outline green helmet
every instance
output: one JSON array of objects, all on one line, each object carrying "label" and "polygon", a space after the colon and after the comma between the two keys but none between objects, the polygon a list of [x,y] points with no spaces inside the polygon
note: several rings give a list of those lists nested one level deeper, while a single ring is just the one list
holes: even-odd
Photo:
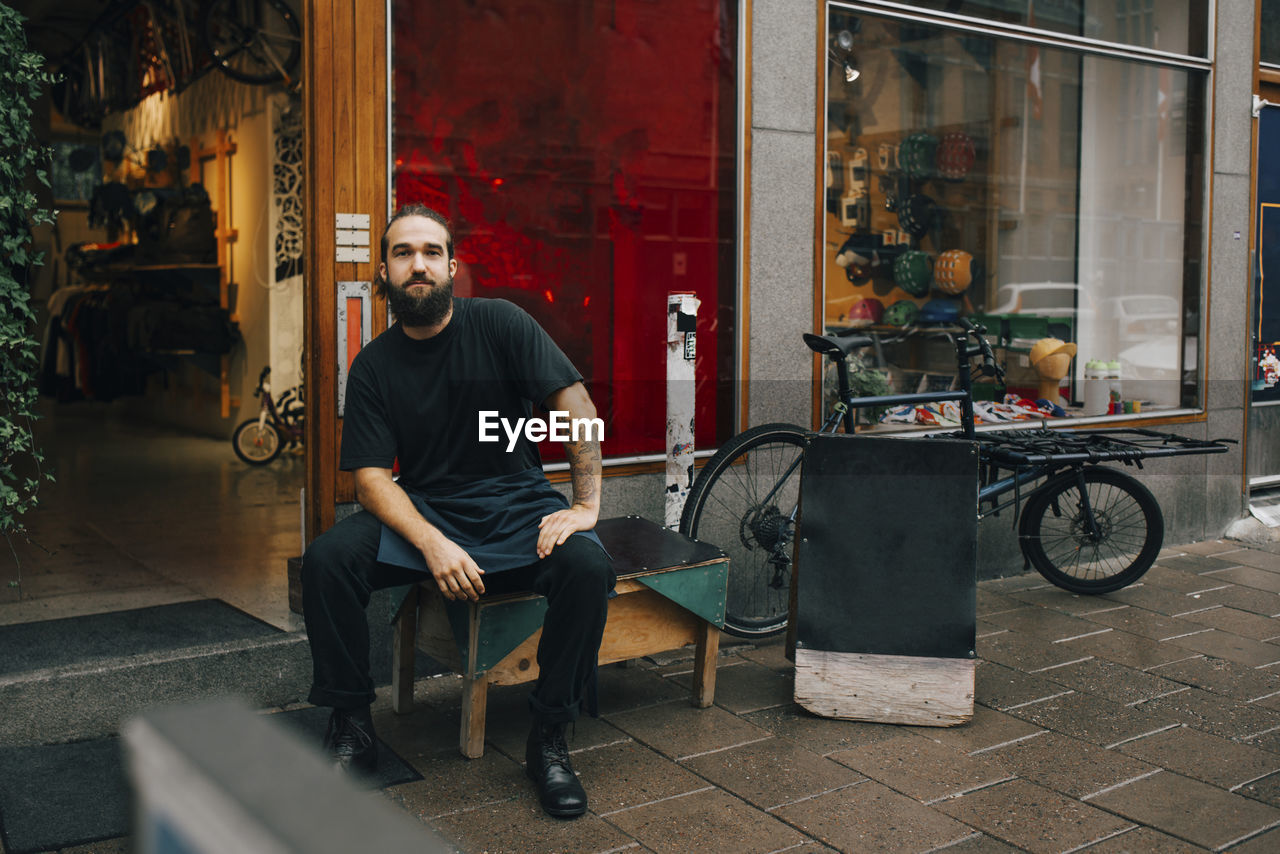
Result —
[{"label": "green helmet", "polygon": [[909,178],[924,179],[931,176],[935,168],[938,139],[929,133],[916,133],[910,135],[900,144],[898,157],[901,168]]},{"label": "green helmet", "polygon": [[919,308],[912,300],[899,300],[885,310],[883,317],[883,323],[892,326],[906,326],[913,323],[919,313]]},{"label": "green helmet", "polygon": [[927,295],[932,277],[933,265],[932,257],[927,253],[919,250],[908,250],[900,255],[893,263],[893,277],[896,285],[910,295],[920,297]]}]

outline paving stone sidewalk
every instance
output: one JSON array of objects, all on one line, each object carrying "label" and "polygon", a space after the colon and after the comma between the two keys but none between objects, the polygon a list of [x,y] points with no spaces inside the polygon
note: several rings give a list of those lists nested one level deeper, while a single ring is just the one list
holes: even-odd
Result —
[{"label": "paving stone sidewalk", "polygon": [[[753,646],[725,640],[714,707],[700,710],[689,705],[692,656],[601,668],[601,718],[580,720],[571,738],[572,757],[591,799],[589,814],[569,822],[544,816],[523,770],[527,686],[491,689],[485,756],[467,761],[457,752],[460,680],[444,676],[416,683],[417,711],[397,717],[383,697],[374,708],[378,734],[425,778],[380,792],[466,854],[641,854],[751,854],[755,852],[1118,852],[1280,852],[1280,546],[1211,541],[1166,550],[1139,584],[1103,597],[1078,597],[1050,586],[1034,573],[979,584],[975,718],[968,725],[943,729],[835,721],[812,716],[792,703],[792,668],[779,639]],[[65,849],[63,854],[125,854],[130,844],[123,839]]]},{"label": "paving stone sidewalk", "polygon": [[591,799],[590,813],[572,822],[543,816],[522,768],[526,717],[523,687],[492,690],[485,757],[468,762],[457,753],[459,680],[450,676],[418,682],[419,710],[406,717],[378,708],[378,734],[424,775],[424,780],[392,788],[384,794],[465,852],[666,852],[973,851],[1091,852],[1280,851],[1280,554],[1226,540],[1167,549],[1138,585],[1104,597],[1079,597],[1049,586],[1035,573],[979,584],[976,707],[972,723],[949,729],[881,725],[820,719],[793,705],[791,669],[780,642],[726,647],[719,668],[715,707],[699,711],[688,704],[691,661],[647,661],[601,669],[602,717],[579,721],[571,739],[574,761]]}]

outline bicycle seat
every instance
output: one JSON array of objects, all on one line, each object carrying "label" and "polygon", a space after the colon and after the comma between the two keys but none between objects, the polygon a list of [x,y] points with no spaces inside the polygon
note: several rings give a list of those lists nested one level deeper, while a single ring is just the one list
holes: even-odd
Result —
[{"label": "bicycle seat", "polygon": [[821,336],[810,333],[804,333],[803,338],[807,346],[812,350],[820,354],[833,356],[839,354],[848,355],[852,350],[870,346],[874,343],[874,339],[870,336],[854,333],[832,336]]}]

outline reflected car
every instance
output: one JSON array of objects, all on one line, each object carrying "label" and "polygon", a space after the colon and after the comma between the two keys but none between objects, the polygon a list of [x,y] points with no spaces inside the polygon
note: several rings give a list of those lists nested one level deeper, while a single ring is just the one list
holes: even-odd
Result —
[{"label": "reflected car", "polygon": [[1102,304],[1103,316],[1113,319],[1115,338],[1119,349],[1160,338],[1176,338],[1179,332],[1180,320],[1180,305],[1176,299],[1167,295],[1139,294],[1106,299]]},{"label": "reflected car", "polygon": [[1001,286],[997,290],[994,307],[988,311],[992,314],[1026,314],[1044,317],[1074,317],[1092,312],[1092,302],[1087,293],[1075,283],[1057,282],[1008,284]]},{"label": "reflected car", "polygon": [[[1045,334],[1065,340],[1078,342],[1081,330],[1092,328],[1095,309],[1088,292],[1075,283],[1065,282],[1010,283],[999,287],[994,300],[995,306],[988,312],[997,315],[1024,315],[1044,318],[1048,328],[1030,336],[1035,339]],[[1014,345],[1030,346],[1025,328],[1023,334],[1013,333]]]}]

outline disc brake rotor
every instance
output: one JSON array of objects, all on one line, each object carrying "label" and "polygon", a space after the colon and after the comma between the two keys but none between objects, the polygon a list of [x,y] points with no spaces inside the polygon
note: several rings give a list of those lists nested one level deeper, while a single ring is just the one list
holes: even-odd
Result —
[{"label": "disc brake rotor", "polygon": [[1096,538],[1091,533],[1088,519],[1083,513],[1077,514],[1073,520],[1073,533],[1078,542],[1085,543],[1105,542],[1110,538],[1112,531],[1112,523],[1109,515],[1095,511],[1093,517],[1099,532]]}]

